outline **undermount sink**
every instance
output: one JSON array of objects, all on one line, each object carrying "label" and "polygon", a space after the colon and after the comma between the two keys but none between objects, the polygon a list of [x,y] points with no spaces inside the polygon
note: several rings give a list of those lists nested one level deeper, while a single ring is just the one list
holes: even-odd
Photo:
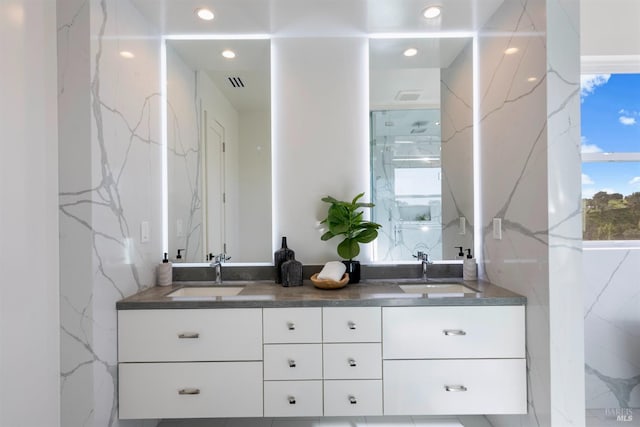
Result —
[{"label": "undermount sink", "polygon": [[245,287],[240,286],[221,286],[196,287],[183,287],[166,295],[167,297],[176,298],[208,298],[230,296],[238,295]]},{"label": "undermount sink", "polygon": [[431,294],[456,294],[477,293],[477,291],[466,286],[456,283],[444,283],[426,283],[403,284],[399,285],[403,292],[408,293]]}]

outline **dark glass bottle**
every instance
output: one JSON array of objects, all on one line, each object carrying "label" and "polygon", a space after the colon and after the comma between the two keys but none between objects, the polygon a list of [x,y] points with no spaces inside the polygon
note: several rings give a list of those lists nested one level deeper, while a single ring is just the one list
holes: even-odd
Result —
[{"label": "dark glass bottle", "polygon": [[295,254],[293,250],[289,249],[287,246],[287,238],[282,236],[282,247],[274,252],[274,265],[276,272],[275,282],[281,285],[282,281],[282,274],[281,267],[284,262],[295,258]]},{"label": "dark glass bottle", "polygon": [[298,286],[302,286],[303,282],[303,274],[302,263],[294,259],[292,259],[282,263],[281,269],[282,281],[282,286],[289,287]]}]

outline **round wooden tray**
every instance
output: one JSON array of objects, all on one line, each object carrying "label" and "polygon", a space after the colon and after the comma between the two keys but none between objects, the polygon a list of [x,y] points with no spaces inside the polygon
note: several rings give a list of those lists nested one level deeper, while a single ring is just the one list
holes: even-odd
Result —
[{"label": "round wooden tray", "polygon": [[337,289],[345,287],[349,281],[349,274],[345,273],[340,281],[336,281],[325,279],[318,279],[318,273],[314,273],[310,278],[314,286],[321,289]]}]

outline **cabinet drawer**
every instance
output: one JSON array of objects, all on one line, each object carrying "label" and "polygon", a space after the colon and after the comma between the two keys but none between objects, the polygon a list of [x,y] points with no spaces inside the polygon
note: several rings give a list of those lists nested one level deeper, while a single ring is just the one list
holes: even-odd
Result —
[{"label": "cabinet drawer", "polygon": [[325,307],[323,310],[323,342],[380,342],[381,338],[381,307]]},{"label": "cabinet drawer", "polygon": [[208,362],[204,363],[130,363],[119,364],[119,419],[128,419],[226,417],[259,417],[263,415],[262,404],[262,362]]},{"label": "cabinet drawer", "polygon": [[432,415],[455,414],[525,414],[527,409],[526,394],[526,359],[488,359],[486,360],[426,360],[384,361],[384,415]]},{"label": "cabinet drawer", "polygon": [[317,380],[315,381],[266,381],[264,384],[264,417],[313,416],[322,416],[323,410],[322,381]]},{"label": "cabinet drawer", "polygon": [[321,330],[322,325],[321,320],[321,308],[271,308],[263,310],[264,326],[264,343],[320,343],[322,335]]},{"label": "cabinet drawer", "polygon": [[265,380],[289,380],[322,379],[322,344],[274,344],[274,345],[264,345],[264,374]]},{"label": "cabinet drawer", "polygon": [[324,382],[324,416],[371,416],[382,415],[382,380],[333,380]]},{"label": "cabinet drawer", "polygon": [[255,360],[262,360],[262,326],[261,309],[183,309],[179,310],[118,310],[118,362],[200,361]]},{"label": "cabinet drawer", "polygon": [[383,312],[383,336],[384,344],[383,355],[384,359],[461,358],[525,358],[525,318],[523,306],[473,306],[471,307],[384,307]]},{"label": "cabinet drawer", "polygon": [[325,379],[378,379],[382,378],[381,344],[377,343],[367,343],[345,344],[340,343],[338,344],[325,344],[323,347],[323,366]]}]

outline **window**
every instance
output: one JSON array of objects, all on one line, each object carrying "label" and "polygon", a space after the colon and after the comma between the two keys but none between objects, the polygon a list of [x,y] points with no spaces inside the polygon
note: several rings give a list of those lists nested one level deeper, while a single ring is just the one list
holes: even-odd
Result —
[{"label": "window", "polygon": [[640,74],[583,74],[581,81],[581,113],[582,157],[583,236],[584,240],[640,240]]}]

